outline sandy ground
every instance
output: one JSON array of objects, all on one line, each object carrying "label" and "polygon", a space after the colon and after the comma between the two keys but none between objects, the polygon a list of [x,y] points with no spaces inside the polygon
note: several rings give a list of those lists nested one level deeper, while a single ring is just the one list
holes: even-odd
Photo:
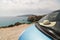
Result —
[{"label": "sandy ground", "polygon": [[0,28],[0,40],[18,40],[19,35],[31,24],[24,24],[22,25],[16,26],[8,28]]}]

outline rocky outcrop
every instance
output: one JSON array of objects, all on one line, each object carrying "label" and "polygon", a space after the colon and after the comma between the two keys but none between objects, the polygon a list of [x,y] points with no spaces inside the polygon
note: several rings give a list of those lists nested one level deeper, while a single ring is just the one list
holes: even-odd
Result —
[{"label": "rocky outcrop", "polygon": [[39,20],[46,15],[39,16],[33,15],[35,16],[30,16],[28,17],[28,21],[33,22],[35,22]]},{"label": "rocky outcrop", "polygon": [[15,25],[10,24],[12,25],[7,26],[9,27],[13,27]]},{"label": "rocky outcrop", "polygon": [[23,23],[17,22],[13,25],[17,26],[22,24]]}]

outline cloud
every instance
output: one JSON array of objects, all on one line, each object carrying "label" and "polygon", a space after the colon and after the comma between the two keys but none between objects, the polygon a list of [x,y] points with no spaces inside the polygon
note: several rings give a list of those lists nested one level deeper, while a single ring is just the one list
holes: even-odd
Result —
[{"label": "cloud", "polygon": [[60,1],[58,0],[0,0],[0,14],[4,16],[5,14],[5,16],[8,15],[8,16],[11,15],[18,15],[22,13],[22,14],[26,13],[24,14],[30,13],[34,13],[32,14],[36,13],[34,14],[39,13],[37,14],[44,13],[48,13],[50,11],[60,9]]},{"label": "cloud", "polygon": [[41,9],[45,8],[49,9],[47,8],[52,9],[60,8],[60,4],[57,3],[56,0],[0,0],[0,9],[25,9],[23,8],[32,9],[43,8]]}]

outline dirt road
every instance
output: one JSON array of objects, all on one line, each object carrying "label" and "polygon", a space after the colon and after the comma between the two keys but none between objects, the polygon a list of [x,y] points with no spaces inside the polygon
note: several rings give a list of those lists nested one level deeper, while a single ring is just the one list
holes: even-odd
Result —
[{"label": "dirt road", "polygon": [[24,25],[14,26],[16,27],[4,28],[0,28],[0,40],[18,40],[19,35],[20,35],[23,31],[24,30],[31,24],[22,24]]}]

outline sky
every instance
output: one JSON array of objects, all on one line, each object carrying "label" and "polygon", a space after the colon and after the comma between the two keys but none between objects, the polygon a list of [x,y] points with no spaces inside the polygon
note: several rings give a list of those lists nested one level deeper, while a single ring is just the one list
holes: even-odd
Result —
[{"label": "sky", "polygon": [[46,14],[51,12],[55,10],[59,10],[60,8],[60,0],[0,0],[0,16],[16,16],[20,15],[33,14],[39,15],[42,14]]}]

